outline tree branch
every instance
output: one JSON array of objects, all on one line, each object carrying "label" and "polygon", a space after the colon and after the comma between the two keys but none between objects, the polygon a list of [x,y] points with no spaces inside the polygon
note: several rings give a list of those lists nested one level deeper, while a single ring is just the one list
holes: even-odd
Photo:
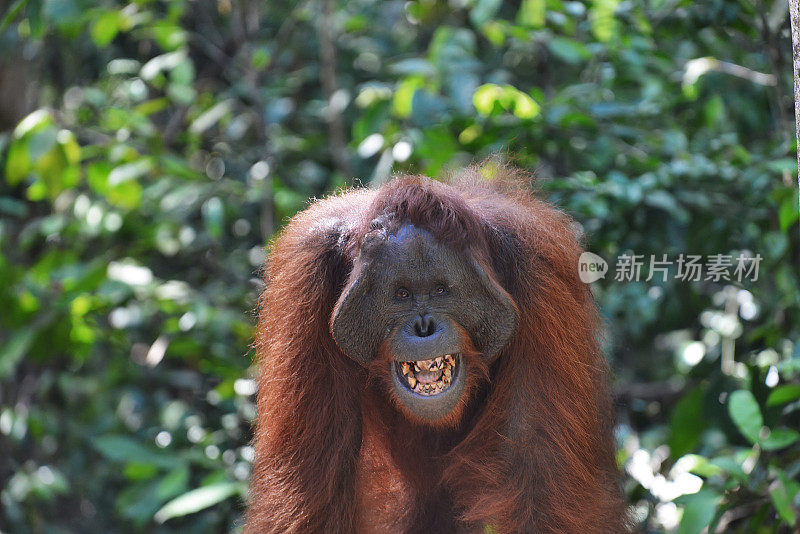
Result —
[{"label": "tree branch", "polygon": [[[798,146],[800,146],[800,0],[789,0],[791,25],[793,56],[793,70],[794,90],[795,96],[794,101],[795,107],[796,133],[798,141]],[[798,162],[800,166],[800,150],[798,150]],[[798,187],[800,187],[800,173],[798,173]],[[800,202],[800,195],[798,199]]]}]

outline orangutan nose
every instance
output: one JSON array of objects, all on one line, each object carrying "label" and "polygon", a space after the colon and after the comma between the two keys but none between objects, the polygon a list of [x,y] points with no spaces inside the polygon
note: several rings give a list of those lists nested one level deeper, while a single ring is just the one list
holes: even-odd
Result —
[{"label": "orangutan nose", "polygon": [[416,317],[413,323],[413,331],[416,336],[421,338],[428,337],[434,334],[436,330],[435,322],[430,314]]}]

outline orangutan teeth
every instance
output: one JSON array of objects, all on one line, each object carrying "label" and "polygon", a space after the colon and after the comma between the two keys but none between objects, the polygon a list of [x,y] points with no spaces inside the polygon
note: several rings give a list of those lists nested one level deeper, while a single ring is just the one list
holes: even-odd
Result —
[{"label": "orangutan teeth", "polygon": [[407,382],[410,389],[416,393],[425,396],[437,395],[448,388],[451,382],[457,355],[449,354],[430,359],[405,362],[400,362],[400,369]]}]

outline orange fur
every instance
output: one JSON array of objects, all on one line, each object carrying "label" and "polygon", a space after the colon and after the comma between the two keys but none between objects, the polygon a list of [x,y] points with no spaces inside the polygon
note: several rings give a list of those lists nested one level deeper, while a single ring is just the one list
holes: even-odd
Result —
[{"label": "orange fur", "polygon": [[[354,190],[317,202],[293,219],[276,242],[267,262],[267,287],[261,299],[257,344],[260,370],[255,443],[256,454],[246,532],[481,532],[488,524],[498,532],[584,533],[617,533],[628,529],[615,466],[606,369],[597,341],[598,318],[589,289],[578,280],[577,261],[580,252],[569,217],[529,193],[517,171],[506,169],[490,183],[480,177],[476,169],[468,169],[448,185],[419,177],[399,177],[377,191]],[[465,400],[442,424],[432,425],[417,420],[394,401],[386,377],[390,356],[384,347],[367,368],[360,367],[339,350],[329,332],[330,315],[372,219],[390,210],[397,219],[426,228],[439,240],[471,255],[511,295],[520,313],[517,334],[489,367],[468,347],[463,347],[470,372]]]}]

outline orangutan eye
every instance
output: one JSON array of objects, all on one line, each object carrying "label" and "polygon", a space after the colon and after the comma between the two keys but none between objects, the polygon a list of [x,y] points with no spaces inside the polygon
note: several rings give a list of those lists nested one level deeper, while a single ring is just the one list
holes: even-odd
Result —
[{"label": "orangutan eye", "polygon": [[434,290],[434,294],[438,295],[442,295],[446,293],[447,293],[447,288],[446,290],[445,286],[440,284],[436,286]]},{"label": "orangutan eye", "polygon": [[400,288],[396,290],[395,296],[400,299],[408,299],[410,296],[410,292],[405,288]]}]

